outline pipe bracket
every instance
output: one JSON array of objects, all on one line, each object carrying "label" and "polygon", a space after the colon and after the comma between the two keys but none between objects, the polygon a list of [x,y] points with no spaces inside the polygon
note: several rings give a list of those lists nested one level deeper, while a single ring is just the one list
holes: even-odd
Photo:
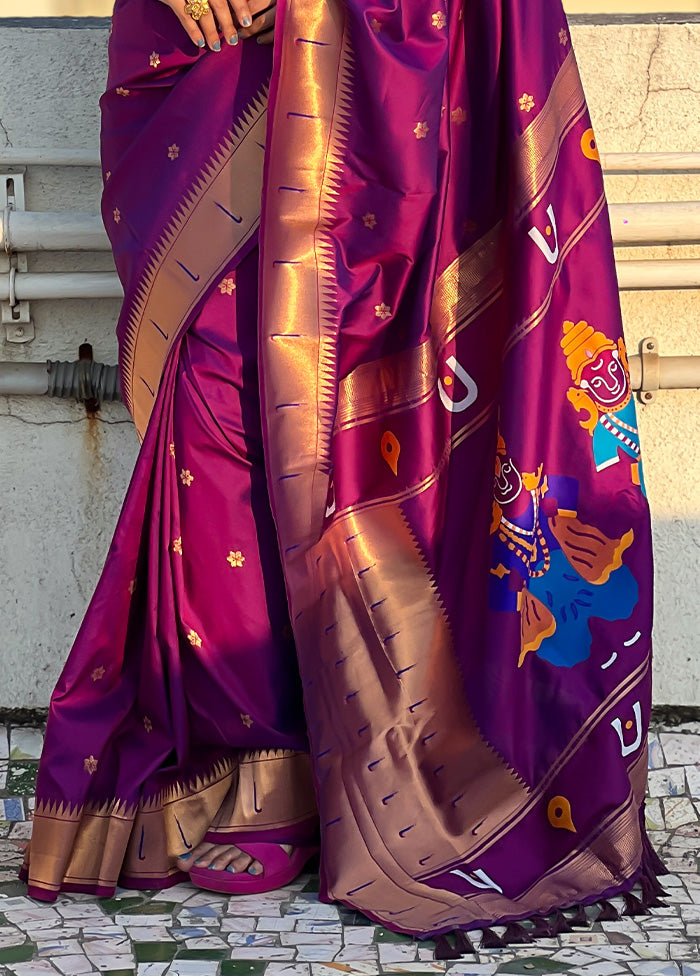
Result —
[{"label": "pipe bracket", "polygon": [[654,337],[645,337],[640,344],[641,376],[641,383],[639,389],[639,398],[642,403],[649,404],[654,401],[661,386],[661,365],[658,340]]},{"label": "pipe bracket", "polygon": [[0,210],[2,214],[0,262],[0,273],[8,274],[8,301],[0,303],[0,320],[4,328],[6,342],[22,345],[35,339],[35,328],[31,319],[29,302],[16,299],[16,275],[27,271],[27,260],[26,255],[13,252],[10,230],[10,216],[13,212],[25,210],[24,178],[24,168],[17,168],[0,172]]}]

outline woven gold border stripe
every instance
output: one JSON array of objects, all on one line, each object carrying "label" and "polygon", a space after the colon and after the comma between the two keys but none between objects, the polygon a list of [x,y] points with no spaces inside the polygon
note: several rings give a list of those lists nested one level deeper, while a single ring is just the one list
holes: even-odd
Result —
[{"label": "woven gold border stripe", "polygon": [[215,150],[165,230],[134,294],[123,348],[125,399],[131,410],[139,436],[143,438],[152,411],[166,359],[201,298],[238,251],[248,241],[259,225],[263,164],[263,150],[266,134],[267,94],[265,90],[259,93],[237,122],[230,137]]},{"label": "woven gold border stripe", "polygon": [[555,79],[546,102],[540,113],[520,136],[514,148],[514,156],[516,187],[515,210],[516,219],[521,219],[535,207],[550,184],[553,177],[562,143],[571,128],[587,108],[574,53],[570,51]]}]

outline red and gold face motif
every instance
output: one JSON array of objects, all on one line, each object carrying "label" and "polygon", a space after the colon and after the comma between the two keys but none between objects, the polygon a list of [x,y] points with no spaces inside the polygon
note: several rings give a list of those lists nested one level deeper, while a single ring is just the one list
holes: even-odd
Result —
[{"label": "red and gold face motif", "polygon": [[590,396],[606,410],[610,410],[628,399],[629,393],[629,382],[628,375],[617,348],[600,350],[582,367],[579,383],[580,388],[587,391]]}]

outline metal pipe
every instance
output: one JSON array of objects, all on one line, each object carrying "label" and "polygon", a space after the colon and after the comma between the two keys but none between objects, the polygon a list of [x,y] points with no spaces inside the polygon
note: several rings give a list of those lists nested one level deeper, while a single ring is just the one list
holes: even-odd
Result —
[{"label": "metal pipe", "polygon": [[610,205],[610,214],[614,244],[623,246],[640,245],[693,244],[700,242],[700,202],[686,201],[665,203],[630,203]]},{"label": "metal pipe", "polygon": [[54,148],[44,149],[33,148],[23,149],[6,147],[0,150],[0,166],[22,166],[29,165],[62,166],[70,167],[77,166],[100,167],[99,151],[95,149],[52,149]]},{"label": "metal pipe", "polygon": [[[49,361],[44,363],[24,363],[0,362],[0,395],[6,396],[31,395],[45,395],[66,398],[88,399],[88,394],[102,401],[120,400],[118,366],[108,366],[87,360],[72,363]],[[700,389],[700,356],[661,356],[659,360],[659,389]],[[628,358],[632,390],[640,391],[642,382],[642,356],[635,355]]]},{"label": "metal pipe", "polygon": [[642,260],[627,260],[621,259],[616,262],[618,282],[620,290],[683,289],[693,289],[700,288],[700,260],[688,259]]},{"label": "metal pipe", "polygon": [[601,153],[601,162],[604,172],[611,174],[653,174],[694,173],[700,172],[700,153],[689,152],[685,153],[657,153],[648,152],[644,153]]},{"label": "metal pipe", "polygon": [[0,301],[9,301],[13,305],[16,301],[88,298],[123,298],[123,290],[118,277],[114,272],[56,273],[25,273],[12,271],[0,276]]},{"label": "metal pipe", "polygon": [[[644,153],[601,153],[601,161],[604,172],[612,174],[627,174],[650,173],[663,174],[700,172],[700,153],[688,152],[670,152],[660,153],[646,152]],[[33,165],[74,167],[78,166],[99,167],[101,162],[98,149],[74,149],[32,148],[22,149],[6,147],[0,150],[0,166],[26,166]]]},{"label": "metal pipe", "polygon": [[0,232],[0,247],[8,253],[48,250],[83,251],[109,251],[111,246],[102,222],[101,216],[81,213],[34,213],[9,210],[3,211]]},{"label": "metal pipe", "polygon": [[[122,298],[123,290],[117,274],[113,272],[49,273],[29,273],[13,271],[0,275],[0,301],[8,301],[13,304],[18,301],[44,300]],[[617,262],[618,283],[621,290],[700,289],[700,260],[626,260],[622,259]]]},{"label": "metal pipe", "polygon": [[[110,251],[110,243],[99,215],[75,213],[35,213],[7,210],[3,213],[0,243],[7,253],[44,250],[89,251]],[[700,242],[700,202],[673,202],[669,203],[610,204],[614,244],[626,246],[635,245],[691,244]]]},{"label": "metal pipe", "polygon": [[0,396],[46,395],[68,399],[106,401],[121,400],[119,385],[118,367],[100,364],[87,359],[73,362],[48,361],[44,363],[24,363],[0,362]]}]

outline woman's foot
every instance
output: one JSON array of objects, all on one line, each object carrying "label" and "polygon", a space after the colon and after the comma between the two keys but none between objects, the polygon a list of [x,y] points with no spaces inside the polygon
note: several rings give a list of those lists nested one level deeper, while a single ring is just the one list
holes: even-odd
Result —
[{"label": "woman's foot", "polygon": [[[216,844],[208,842],[202,842],[191,851],[178,858],[178,867],[183,871],[188,873],[195,864],[199,868],[210,868],[214,870],[227,870],[233,873],[248,873],[252,875],[260,875],[263,871],[263,867],[260,861],[254,859],[234,845]],[[294,848],[290,845],[277,845],[291,857]]]}]

